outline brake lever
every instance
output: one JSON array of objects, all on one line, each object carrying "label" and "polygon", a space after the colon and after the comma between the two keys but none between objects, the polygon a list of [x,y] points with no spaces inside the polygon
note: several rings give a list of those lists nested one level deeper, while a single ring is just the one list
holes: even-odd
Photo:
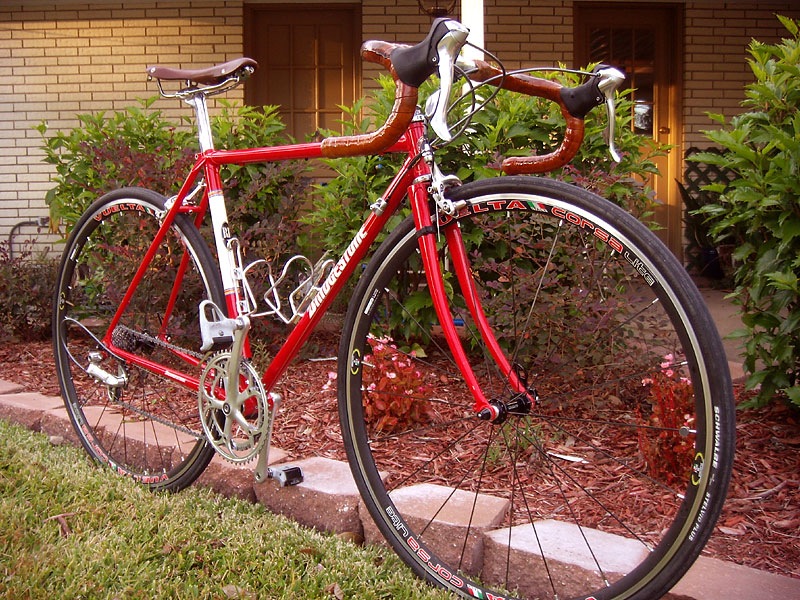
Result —
[{"label": "brake lever", "polygon": [[437,65],[440,83],[439,89],[431,96],[426,104],[425,115],[429,117],[431,126],[438,137],[447,143],[452,137],[446,122],[446,117],[454,76],[454,68],[458,55],[468,36],[469,30],[459,22],[451,20],[446,22],[449,30],[442,38],[437,45]]},{"label": "brake lever", "polygon": [[599,79],[597,86],[604,97],[608,123],[608,128],[606,132],[607,140],[609,147],[609,152],[613,161],[618,163],[622,160],[616,149],[615,142],[615,124],[616,114],[614,98],[616,91],[625,78],[624,74],[620,71],[612,67],[605,67],[597,71],[597,76]]}]

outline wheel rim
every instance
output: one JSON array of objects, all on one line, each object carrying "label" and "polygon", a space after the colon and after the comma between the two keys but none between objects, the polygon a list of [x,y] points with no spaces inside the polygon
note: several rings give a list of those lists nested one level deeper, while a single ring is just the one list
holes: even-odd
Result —
[{"label": "wheel rim", "polygon": [[[414,257],[404,266],[399,249],[383,258],[378,280],[380,293],[369,290],[353,314],[360,315],[347,350],[350,360],[343,398],[349,410],[343,425],[360,448],[350,459],[376,505],[371,507],[385,534],[393,535],[405,559],[429,578],[467,592],[466,580],[479,575],[495,594],[498,587],[528,597],[628,597],[646,585],[668,587],[677,575],[666,573],[682,543],[698,546],[709,530],[706,497],[711,457],[720,436],[715,435],[708,378],[696,338],[666,276],[629,236],[585,208],[544,196],[508,193],[474,200],[471,211],[492,223],[472,250],[496,249],[505,242],[516,255],[513,274],[526,259],[536,276],[530,281],[505,277],[496,264],[477,274],[488,311],[520,336],[547,331],[547,343],[506,346],[540,397],[530,411],[516,411],[501,427],[480,422],[470,415],[471,396],[452,390],[458,377],[441,373],[444,342],[432,343],[437,333],[401,306],[420,306],[412,294],[397,292],[419,268]],[[378,369],[399,362],[425,366],[419,379],[404,373],[406,382],[435,378],[426,388],[402,399],[419,407],[397,409],[411,425],[386,417],[384,408],[398,392]],[[670,418],[676,399],[657,398],[663,388],[687,394],[680,377],[690,377],[697,388],[679,422]],[[502,404],[513,398],[504,377],[491,368],[480,371],[479,379]],[[389,330],[411,335],[429,354],[424,361],[410,355],[409,338],[391,345],[364,338],[369,333],[379,339]],[[640,505],[631,505],[639,521],[624,513],[615,497],[623,484]],[[621,267],[626,290],[624,294],[600,283]],[[607,361],[611,353],[597,344],[603,326],[606,337],[618,355],[617,364]],[[571,564],[558,540],[570,539],[581,559]],[[475,340],[466,311],[454,311],[456,319],[464,319],[464,339]],[[531,244],[513,236],[518,223],[527,232],[538,231]],[[517,302],[491,306],[500,291],[517,296]],[[673,454],[684,472],[674,476],[671,464],[659,460]],[[568,305],[560,306],[567,278],[574,293]],[[581,583],[562,583],[568,571],[581,571]],[[477,236],[470,219],[462,221],[465,239]],[[404,284],[390,283],[388,272],[400,271]],[[502,461],[507,463],[505,484],[495,475]],[[568,324],[557,342],[551,326]],[[572,320],[556,313],[578,307]],[[397,325],[396,312],[415,325]],[[637,344],[629,336],[636,327],[641,335]],[[387,477],[385,495],[377,471]],[[627,261],[609,259],[612,250]],[[588,337],[584,331],[591,323],[595,329]],[[450,513],[462,515],[457,526]],[[585,412],[590,399],[595,413]],[[405,248],[415,243],[410,233]],[[529,570],[535,557],[538,571]],[[531,353],[537,360],[522,361]]]},{"label": "wheel rim", "polygon": [[[172,487],[209,458],[197,409],[197,394],[113,356],[101,339],[159,225],[158,218],[163,212],[161,202],[134,194],[121,195],[95,205],[96,210],[80,222],[63,264],[56,309],[56,361],[64,398],[85,446],[95,458],[124,474],[155,487]],[[145,356],[172,369],[190,372],[190,364],[176,356],[174,348],[183,348],[196,356],[200,339],[197,315],[197,302],[209,297],[211,285],[191,242],[185,284],[177,298],[169,326],[160,333],[162,312],[169,300],[169,282],[173,281],[185,249],[185,234],[177,227],[172,227],[113,335],[115,346]],[[91,351],[101,355],[100,369],[127,379],[119,388],[110,387],[85,373]]]}]

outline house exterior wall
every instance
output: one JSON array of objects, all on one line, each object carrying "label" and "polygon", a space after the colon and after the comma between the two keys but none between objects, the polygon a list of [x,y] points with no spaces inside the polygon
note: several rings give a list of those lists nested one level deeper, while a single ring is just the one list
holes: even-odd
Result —
[{"label": "house exterior wall", "polygon": [[[44,199],[53,167],[42,163],[41,138],[33,127],[45,119],[53,130],[74,127],[77,113],[121,109],[156,93],[155,84],[146,81],[145,67],[156,62],[186,67],[206,65],[240,56],[243,51],[243,0],[164,0],[157,2],[98,0],[83,2],[32,0],[16,4],[0,3],[0,241],[20,221],[47,215]],[[702,1],[684,3],[685,63],[683,98],[684,146],[707,145],[700,131],[715,126],[705,114],[707,110],[730,116],[739,112],[743,86],[753,79],[746,61],[746,47],[752,37],[771,44],[785,34],[774,13],[800,18],[797,2],[726,2]],[[572,36],[574,2],[563,0],[485,0],[485,45],[511,68],[526,65],[574,64]],[[419,11],[416,0],[362,0],[362,37],[397,41],[417,41],[429,28],[430,18]],[[155,106],[171,117],[188,114],[187,108],[175,100],[160,100]],[[381,68],[367,63],[363,64],[363,91],[368,91]],[[225,95],[227,100],[242,101],[241,87]]]},{"label": "house exterior wall", "polygon": [[[202,66],[242,56],[242,1],[188,2],[49,4],[30,2],[14,5],[0,4],[0,240],[5,240],[15,223],[49,214],[43,196],[53,186],[49,180],[54,168],[42,162],[41,135],[32,128],[45,120],[53,132],[77,126],[76,113],[120,110],[158,93],[155,83],[146,81],[146,66],[158,63],[185,67]],[[163,99],[154,105],[170,117],[187,114],[188,107],[176,100]],[[242,88],[226,94],[228,100],[242,100]],[[28,226],[21,234],[33,232]]]},{"label": "house exterior wall", "polygon": [[703,136],[702,131],[717,128],[717,124],[708,119],[707,112],[723,114],[728,118],[742,111],[740,104],[744,97],[744,87],[754,79],[746,59],[751,56],[746,52],[752,38],[771,45],[788,35],[774,14],[800,19],[800,7],[796,2],[688,2],[685,7],[685,66],[683,100],[684,106],[684,148],[695,146],[706,148],[712,143]]}]

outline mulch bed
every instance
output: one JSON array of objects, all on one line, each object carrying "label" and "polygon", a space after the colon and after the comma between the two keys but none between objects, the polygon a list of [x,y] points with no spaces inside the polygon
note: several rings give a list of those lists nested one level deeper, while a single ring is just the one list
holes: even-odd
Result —
[{"label": "mulch bed", "polygon": [[[713,537],[704,551],[705,555],[800,579],[800,413],[778,403],[765,408],[739,412],[737,427],[737,454],[729,497]],[[338,422],[335,393],[323,390],[329,372],[335,371],[335,360],[316,361],[305,359],[296,362],[278,386],[285,399],[276,422],[274,444],[296,457],[319,456],[345,460]],[[32,342],[25,344],[7,344],[0,348],[0,378],[23,385],[29,390],[52,396],[60,394],[54,371],[50,342]],[[313,349],[322,358],[335,356],[335,341],[323,338]],[[744,392],[737,388],[737,398]]]}]

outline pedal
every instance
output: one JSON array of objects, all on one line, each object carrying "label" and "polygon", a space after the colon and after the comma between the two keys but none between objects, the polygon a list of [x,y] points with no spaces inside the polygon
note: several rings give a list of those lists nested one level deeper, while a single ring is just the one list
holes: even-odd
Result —
[{"label": "pedal", "polygon": [[301,468],[297,466],[285,466],[281,467],[269,467],[267,474],[269,478],[277,480],[282,487],[298,485],[304,481],[304,477]]},{"label": "pedal", "polygon": [[228,347],[234,342],[234,332],[241,328],[236,320],[225,317],[220,308],[209,300],[205,300],[199,304],[199,317],[202,341],[201,352],[207,352]]}]

